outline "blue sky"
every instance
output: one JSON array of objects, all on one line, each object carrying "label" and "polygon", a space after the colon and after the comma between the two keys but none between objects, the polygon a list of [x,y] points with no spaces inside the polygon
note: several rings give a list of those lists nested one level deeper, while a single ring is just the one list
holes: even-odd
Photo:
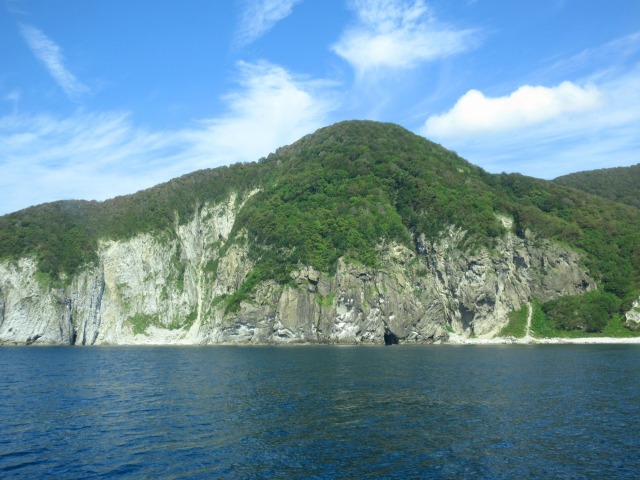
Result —
[{"label": "blue sky", "polygon": [[186,0],[0,0],[0,214],[58,199],[102,199],[133,192],[198,169],[255,160],[323,126],[347,119],[369,119],[396,123],[447,147],[490,172],[516,172],[548,179],[574,171],[630,165],[640,161],[640,0]]}]

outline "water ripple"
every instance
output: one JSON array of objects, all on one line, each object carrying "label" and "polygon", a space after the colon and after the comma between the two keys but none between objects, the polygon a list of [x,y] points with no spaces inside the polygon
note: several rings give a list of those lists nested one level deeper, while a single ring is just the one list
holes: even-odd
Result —
[{"label": "water ripple", "polygon": [[336,347],[192,348],[1,348],[0,358],[0,476],[4,478],[253,478],[594,478],[634,478],[640,469],[637,453],[640,443],[640,388],[634,376],[640,366],[638,346],[569,346],[463,347],[340,348]]}]

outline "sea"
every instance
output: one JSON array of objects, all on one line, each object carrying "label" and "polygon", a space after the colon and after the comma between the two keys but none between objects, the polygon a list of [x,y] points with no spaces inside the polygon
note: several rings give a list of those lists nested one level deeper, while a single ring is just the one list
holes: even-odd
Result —
[{"label": "sea", "polygon": [[90,347],[0,347],[0,478],[107,479],[237,479],[303,478],[308,479],[424,478],[445,479],[588,479],[640,477],[640,345],[536,345],[306,346]]}]

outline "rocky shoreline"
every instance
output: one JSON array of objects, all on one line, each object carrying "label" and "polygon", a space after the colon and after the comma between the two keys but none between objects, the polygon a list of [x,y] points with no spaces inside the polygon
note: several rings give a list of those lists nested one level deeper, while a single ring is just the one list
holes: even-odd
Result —
[{"label": "rocky shoreline", "polygon": [[[399,345],[521,345],[570,344],[640,344],[640,337],[586,337],[576,338],[556,337],[546,338],[524,337],[520,338],[510,337],[478,338],[466,338],[454,334],[444,341],[439,340],[432,343],[399,342]],[[174,341],[163,343],[155,342],[150,338],[148,342],[115,345],[103,344],[96,346],[124,346],[128,347],[135,346],[189,346],[193,347],[204,346],[303,346],[323,345],[344,346],[377,346],[385,344],[371,343],[350,344],[346,343],[321,343],[299,342],[285,342],[281,343],[273,342],[258,343],[250,342],[229,342],[194,344]],[[73,346],[66,344],[47,343],[39,342],[28,342],[0,341],[0,347],[7,346]]]},{"label": "rocky shoreline", "polygon": [[545,338],[525,337],[521,338],[509,337],[479,338],[466,338],[455,335],[451,335],[448,341],[441,343],[451,345],[526,345],[549,344],[640,344],[640,337],[589,337],[571,338],[559,337]]}]

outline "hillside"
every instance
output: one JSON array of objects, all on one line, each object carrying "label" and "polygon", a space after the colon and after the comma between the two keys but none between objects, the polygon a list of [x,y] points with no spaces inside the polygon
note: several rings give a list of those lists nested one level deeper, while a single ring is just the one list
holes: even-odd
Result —
[{"label": "hillside", "polygon": [[574,173],[556,178],[554,181],[562,185],[580,189],[593,194],[640,208],[640,164],[632,166],[602,169]]},{"label": "hillside", "polygon": [[[491,175],[440,146],[394,125],[352,120],[324,128],[255,162],[195,172],[147,190],[104,202],[65,201],[36,206],[0,218],[0,256],[14,282],[20,282],[16,267],[22,258],[32,258],[38,285],[69,305],[86,275],[106,277],[108,249],[143,242],[150,258],[126,261],[143,263],[144,278],[156,275],[157,298],[151,305],[135,288],[155,288],[128,277],[111,285],[103,279],[100,289],[112,288],[119,305],[110,321],[115,325],[130,324],[134,337],[152,327],[190,330],[209,328],[205,342],[226,341],[223,325],[260,325],[255,309],[270,319],[268,329],[288,332],[283,337],[309,341],[309,332],[295,334],[296,328],[310,328],[317,338],[321,322],[337,323],[341,315],[356,315],[360,338],[373,340],[398,312],[363,328],[384,310],[372,294],[374,288],[382,301],[391,287],[408,291],[396,292],[396,307],[419,316],[420,302],[435,293],[415,290],[425,277],[439,293],[437,313],[446,319],[421,318],[394,328],[423,341],[446,337],[448,330],[466,335],[495,333],[508,321],[506,313],[535,297],[550,304],[545,309],[557,329],[601,331],[610,319],[631,309],[640,292],[640,210],[550,182],[514,174]],[[473,288],[474,301],[456,297],[464,282],[457,276],[480,264],[485,285],[494,281],[497,292],[480,292],[480,283]],[[584,304],[603,306],[601,316],[592,322],[563,322],[555,312],[567,310],[567,304]],[[343,284],[345,272],[359,270],[370,291],[352,285],[363,304],[352,314]],[[298,305],[290,315],[314,315],[315,326],[276,325],[273,318],[285,316],[283,303]],[[392,285],[384,275],[398,267],[394,281],[405,277],[412,287]],[[0,284],[5,319],[9,283]],[[429,322],[429,334],[416,333],[415,322]],[[599,293],[583,297],[571,296],[597,287]],[[514,291],[502,300],[505,283]],[[565,273],[574,285],[561,286]],[[556,307],[550,302],[558,297],[567,299]],[[78,332],[73,317],[66,328]],[[448,258],[455,250],[458,260]],[[325,341],[341,341],[330,336]]]}]

